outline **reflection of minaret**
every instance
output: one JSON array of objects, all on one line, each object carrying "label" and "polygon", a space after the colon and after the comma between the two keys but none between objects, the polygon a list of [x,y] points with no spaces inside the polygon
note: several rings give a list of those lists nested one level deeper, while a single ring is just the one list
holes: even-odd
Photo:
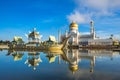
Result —
[{"label": "reflection of minaret", "polygon": [[60,64],[60,59],[61,61],[60,55],[58,55],[58,64]]},{"label": "reflection of minaret", "polygon": [[29,68],[31,65],[35,71],[36,70],[36,66],[38,66],[40,61],[41,63],[42,61],[40,58],[40,53],[31,52],[33,53],[28,53],[27,57],[27,61],[26,59],[25,64],[28,64]]},{"label": "reflection of minaret", "polygon": [[90,62],[90,72],[93,72],[95,64],[95,56],[93,56],[92,60]]},{"label": "reflection of minaret", "polygon": [[90,32],[93,37],[94,40],[96,35],[95,32],[94,25],[94,21],[91,21],[90,24]]}]

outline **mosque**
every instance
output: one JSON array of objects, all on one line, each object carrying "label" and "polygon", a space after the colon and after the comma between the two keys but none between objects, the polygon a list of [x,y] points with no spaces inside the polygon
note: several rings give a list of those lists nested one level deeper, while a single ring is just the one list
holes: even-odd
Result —
[{"label": "mosque", "polygon": [[113,38],[111,38],[101,39],[96,37],[96,34],[94,26],[94,22],[92,20],[90,23],[90,33],[88,34],[81,34],[78,30],[78,24],[74,22],[71,23],[69,27],[69,31],[67,33],[67,31],[63,34],[60,36],[61,40],[61,42],[65,40],[64,39],[68,36],[71,35],[71,37],[68,42],[70,44],[68,45],[77,46],[91,46],[95,45],[93,46],[97,45],[102,46],[100,45],[104,46],[108,46],[113,45],[113,41],[114,43]]}]

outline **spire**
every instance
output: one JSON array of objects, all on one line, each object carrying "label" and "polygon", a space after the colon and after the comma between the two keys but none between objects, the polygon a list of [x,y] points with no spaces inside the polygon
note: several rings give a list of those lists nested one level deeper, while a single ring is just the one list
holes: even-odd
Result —
[{"label": "spire", "polygon": [[61,41],[61,33],[59,29],[58,31],[58,43],[62,42]]},{"label": "spire", "polygon": [[36,28],[33,28],[34,33],[36,30]]},{"label": "spire", "polygon": [[94,27],[94,21],[92,21],[94,20],[90,21],[90,32],[93,37],[94,40],[96,36],[96,35]]},{"label": "spire", "polygon": [[65,34],[66,38],[68,35],[68,31],[66,29]]},{"label": "spire", "polygon": [[90,21],[90,33],[93,34],[94,32],[94,22],[92,21]]}]

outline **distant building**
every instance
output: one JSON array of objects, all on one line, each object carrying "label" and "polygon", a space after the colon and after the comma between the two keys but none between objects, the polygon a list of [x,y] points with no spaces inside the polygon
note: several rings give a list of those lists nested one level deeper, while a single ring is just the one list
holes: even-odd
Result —
[{"label": "distant building", "polygon": [[26,46],[32,46],[36,47],[40,45],[39,44],[41,41],[41,36],[38,31],[37,33],[35,27],[32,32],[31,32],[27,35],[26,35],[28,39],[28,44],[27,42]]},{"label": "distant building", "polygon": [[55,36],[49,36],[49,39],[48,40],[43,42],[44,45],[48,46],[57,44],[57,42],[55,38]]},{"label": "distant building", "polygon": [[20,48],[24,46],[25,46],[24,42],[22,38],[23,37],[18,36],[14,36],[13,41],[9,44],[9,48]]},{"label": "distant building", "polygon": [[78,24],[74,22],[71,23],[69,27],[69,31],[67,32],[66,30],[65,34],[61,35],[61,42],[63,42],[66,37],[70,35],[71,35],[71,37],[68,42],[70,45],[84,46],[91,45],[113,45],[113,39],[110,38],[106,39],[100,39],[96,37],[96,35],[94,27],[94,23],[92,20],[90,23],[90,33],[88,34],[81,34],[78,30]]},{"label": "distant building", "polygon": [[21,44],[19,45],[24,44],[24,42],[22,38],[23,37],[18,36],[14,36],[12,43],[15,44]]}]

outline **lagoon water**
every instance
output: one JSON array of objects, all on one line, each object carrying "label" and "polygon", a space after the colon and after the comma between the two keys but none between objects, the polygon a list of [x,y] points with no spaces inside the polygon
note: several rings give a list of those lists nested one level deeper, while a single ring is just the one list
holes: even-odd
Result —
[{"label": "lagoon water", "polygon": [[54,52],[44,52],[26,51],[14,51],[2,50],[4,51],[0,51],[0,80],[120,80],[120,52],[117,52],[109,50],[66,50],[62,52],[52,53]]}]

